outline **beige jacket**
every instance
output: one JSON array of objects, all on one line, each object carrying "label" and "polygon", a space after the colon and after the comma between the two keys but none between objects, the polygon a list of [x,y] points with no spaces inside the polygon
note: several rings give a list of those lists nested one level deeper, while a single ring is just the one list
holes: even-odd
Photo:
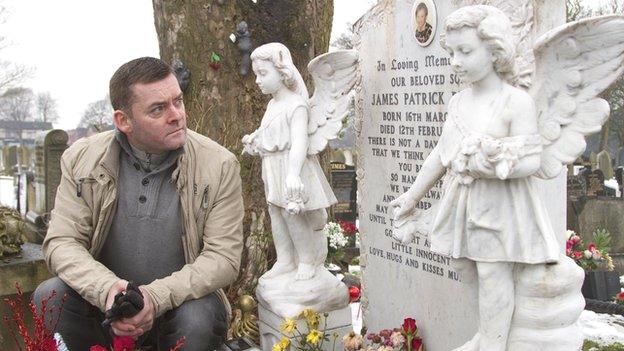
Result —
[{"label": "beige jacket", "polygon": [[[186,263],[183,268],[167,277],[153,281],[146,288],[155,304],[156,317],[186,301],[201,297],[217,290],[230,313],[231,308],[221,289],[234,281],[237,277],[242,249],[242,221],[244,212],[238,163],[234,155],[210,139],[189,130],[184,154],[180,156],[171,180],[176,183],[181,202],[184,230],[182,238]],[[91,303],[104,311],[108,291],[119,278],[95,259],[99,254],[109,230],[116,207],[120,146],[114,139],[114,130],[79,140],[64,152],[61,161],[62,178],[59,185],[48,231],[43,244],[43,252],[49,269]]]}]

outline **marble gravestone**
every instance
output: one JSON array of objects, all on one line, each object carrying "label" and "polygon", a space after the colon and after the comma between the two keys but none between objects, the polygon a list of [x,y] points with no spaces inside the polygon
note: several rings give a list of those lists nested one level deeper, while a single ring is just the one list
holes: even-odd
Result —
[{"label": "marble gravestone", "polygon": [[[518,42],[520,70],[525,69],[523,78],[529,81],[533,59],[529,50],[538,35],[565,22],[565,4],[563,0],[545,2],[528,0],[491,1],[382,0],[356,23],[356,47],[360,54],[361,83],[357,88],[356,111],[359,155],[358,172],[360,208],[359,217],[362,236],[363,296],[364,324],[372,331],[398,326],[406,316],[416,319],[427,350],[444,351],[458,347],[471,338],[478,326],[477,286],[474,267],[430,251],[428,237],[418,234],[411,244],[404,245],[392,240],[392,209],[388,204],[407,190],[415,179],[424,160],[436,144],[447,116],[448,103],[452,95],[464,88],[451,68],[449,56],[439,43],[444,18],[460,6],[488,3],[504,11],[511,19]],[[559,240],[563,244],[565,229],[565,173],[554,179],[541,182],[539,187],[548,209],[555,232],[561,233]],[[431,38],[424,38],[416,32],[415,10],[421,2],[428,6],[427,21],[431,27]],[[416,206],[421,209],[432,208],[441,197],[441,181]]]}]

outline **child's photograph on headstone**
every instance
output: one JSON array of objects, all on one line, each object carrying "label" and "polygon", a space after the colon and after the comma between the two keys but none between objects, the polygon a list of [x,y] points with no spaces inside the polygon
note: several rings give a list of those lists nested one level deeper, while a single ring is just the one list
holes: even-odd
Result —
[{"label": "child's photograph on headstone", "polygon": [[427,46],[434,40],[437,27],[437,10],[434,0],[419,0],[415,1],[411,11],[413,15],[412,18],[414,37],[419,45],[423,46]]}]

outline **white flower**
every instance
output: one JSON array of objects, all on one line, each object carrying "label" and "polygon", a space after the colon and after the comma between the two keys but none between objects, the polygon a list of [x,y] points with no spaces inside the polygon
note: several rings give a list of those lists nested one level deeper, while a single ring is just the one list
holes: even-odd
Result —
[{"label": "white flower", "polygon": [[390,339],[392,343],[395,347],[402,345],[405,341],[405,339],[401,333],[399,332],[393,332],[390,337]]},{"label": "white flower", "polygon": [[584,257],[587,259],[591,259],[592,257],[592,252],[588,250],[585,250],[584,253]]},{"label": "white flower", "polygon": [[346,238],[340,225],[334,222],[330,222],[325,226],[324,230],[329,240],[329,246],[334,249],[337,249],[345,247],[349,240]]},{"label": "white flower", "polygon": [[573,236],[577,234],[574,231],[570,230],[566,230],[566,235],[567,239],[569,239]]}]

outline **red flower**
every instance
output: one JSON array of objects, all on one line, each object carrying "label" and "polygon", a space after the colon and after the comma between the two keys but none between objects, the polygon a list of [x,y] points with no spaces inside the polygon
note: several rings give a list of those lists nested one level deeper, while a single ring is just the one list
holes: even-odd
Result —
[{"label": "red flower", "polygon": [[622,301],[624,301],[624,292],[621,292],[616,295],[617,300]]},{"label": "red flower", "polygon": [[583,257],[583,253],[579,251],[575,251],[572,253],[572,257],[576,260],[582,259]]},{"label": "red flower", "polygon": [[133,351],[135,347],[135,342],[133,338],[128,336],[115,336],[113,339],[112,345],[113,347],[113,351]]},{"label": "red flower", "polygon": [[415,333],[417,328],[415,319],[411,318],[407,317],[409,318],[405,318],[402,326],[404,331],[406,332],[406,334],[410,335]]},{"label": "red flower", "polygon": [[356,286],[351,286],[348,288],[349,292],[349,302],[356,302],[360,300],[361,293],[360,289]]},{"label": "red flower", "polygon": [[342,220],[338,222],[340,226],[346,236],[351,236],[357,233],[358,231],[356,224],[354,222],[346,221],[342,221]]},{"label": "red flower", "polygon": [[109,351],[104,346],[98,345],[94,345],[90,347],[89,351]]},{"label": "red flower", "polygon": [[42,341],[42,350],[45,351],[58,351],[57,342],[53,337],[49,337],[51,338],[47,338]]},{"label": "red flower", "polygon": [[415,351],[419,351],[422,346],[422,339],[420,338],[414,338],[412,341],[412,350]]},{"label": "red flower", "polygon": [[595,251],[596,249],[596,245],[594,243],[590,243],[588,246],[588,250],[591,252]]}]

